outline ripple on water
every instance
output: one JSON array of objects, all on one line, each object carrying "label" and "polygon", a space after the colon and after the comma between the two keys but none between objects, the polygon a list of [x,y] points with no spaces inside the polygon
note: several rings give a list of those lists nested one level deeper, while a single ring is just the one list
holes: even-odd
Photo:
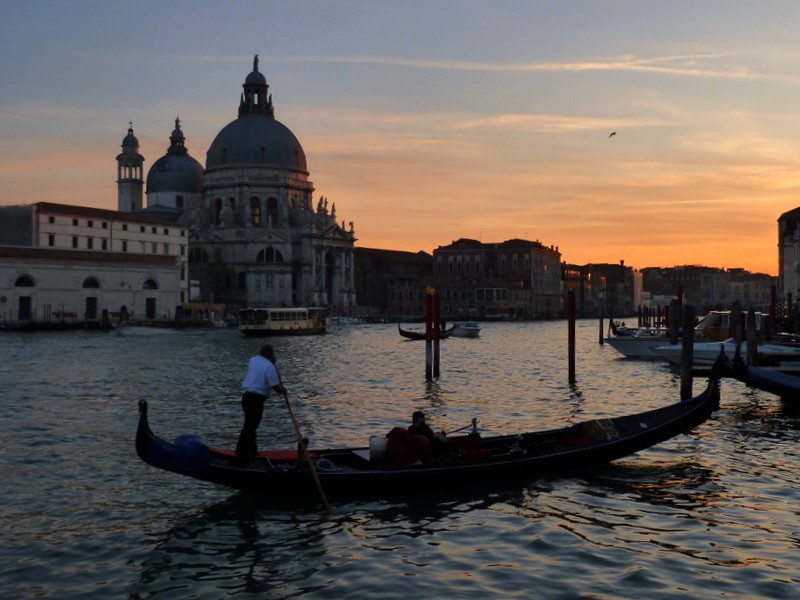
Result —
[{"label": "ripple on water", "polygon": [[[797,507],[800,489],[797,473],[800,414],[771,396],[726,380],[721,411],[695,431],[596,471],[485,489],[465,482],[464,488],[432,493],[417,490],[408,498],[339,502],[330,518],[320,519],[318,503],[268,502],[147,468],[132,451],[139,398],[150,401],[153,429],[166,437],[195,432],[214,445],[232,446],[241,424],[239,385],[246,361],[263,342],[225,329],[133,338],[80,332],[43,336],[6,335],[0,348],[0,473],[6,483],[0,521],[7,542],[0,551],[0,581],[9,597],[253,598],[430,597],[486,598],[511,597],[582,598],[794,597],[796,589]],[[680,383],[675,373],[658,363],[618,360],[610,347],[597,345],[597,323],[578,323],[577,384],[568,383],[564,323],[486,324],[479,340],[450,339],[442,343],[442,376],[435,382],[424,381],[424,345],[399,339],[394,326],[343,327],[324,337],[273,339],[301,428],[317,445],[366,444],[369,436],[407,422],[412,410],[424,408],[435,425],[454,430],[478,416],[483,430],[509,433],[649,409],[677,399]],[[294,446],[294,432],[281,398],[271,399],[259,435],[264,447]]]}]

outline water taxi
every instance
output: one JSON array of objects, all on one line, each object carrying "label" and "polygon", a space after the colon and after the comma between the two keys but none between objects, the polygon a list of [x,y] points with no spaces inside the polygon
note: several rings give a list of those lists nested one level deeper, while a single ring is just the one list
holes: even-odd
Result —
[{"label": "water taxi", "polygon": [[329,312],[326,308],[247,308],[239,310],[239,329],[243,334],[253,336],[284,335],[306,335],[321,334],[326,332],[331,323]]}]

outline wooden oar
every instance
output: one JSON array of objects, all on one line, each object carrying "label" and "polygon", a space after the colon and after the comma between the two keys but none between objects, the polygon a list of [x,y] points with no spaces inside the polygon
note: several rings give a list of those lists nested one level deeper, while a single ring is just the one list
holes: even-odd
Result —
[{"label": "wooden oar", "polygon": [[302,459],[308,464],[319,494],[324,506],[326,514],[331,514],[331,508],[321,484],[316,468],[308,453],[303,437],[288,398],[288,394],[284,392],[283,396],[298,439],[298,447],[301,451]]}]

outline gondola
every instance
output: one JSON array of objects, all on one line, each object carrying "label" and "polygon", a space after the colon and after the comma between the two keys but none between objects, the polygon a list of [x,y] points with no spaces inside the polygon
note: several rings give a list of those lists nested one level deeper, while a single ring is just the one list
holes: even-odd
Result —
[{"label": "gondola", "polygon": [[[472,432],[447,436],[448,451],[435,457],[431,463],[400,464],[397,445],[392,449],[392,435],[408,431],[399,427],[388,434],[389,441],[382,457],[367,448],[308,449],[309,460],[313,461],[321,486],[328,495],[388,496],[394,491],[442,491],[457,483],[482,484],[494,481],[508,482],[514,478],[530,479],[543,474],[585,468],[619,459],[689,431],[704,422],[719,407],[719,378],[713,370],[706,389],[696,397],[638,414],[587,421],[564,428],[513,435],[481,437],[474,418]],[[181,436],[173,443],[154,435],[148,423],[148,403],[142,399],[139,403],[140,416],[136,438],[136,451],[143,461],[158,468],[228,487],[277,497],[289,495],[316,495],[313,471],[306,462],[299,461],[297,450],[262,452],[254,458],[240,457],[230,451],[210,447],[194,436]]]},{"label": "gondola", "polygon": [[722,374],[736,379],[751,387],[777,395],[787,401],[800,401],[800,375],[785,373],[775,368],[767,368],[748,365],[741,356],[740,348],[737,347],[734,358],[730,359],[721,352],[724,359]]},{"label": "gondola", "polygon": [[[405,338],[412,340],[425,340],[426,336],[425,332],[421,332],[402,329],[398,323],[398,330],[399,334]],[[443,330],[439,332],[439,339],[445,339],[451,336],[456,326],[453,326],[448,329]]]}]

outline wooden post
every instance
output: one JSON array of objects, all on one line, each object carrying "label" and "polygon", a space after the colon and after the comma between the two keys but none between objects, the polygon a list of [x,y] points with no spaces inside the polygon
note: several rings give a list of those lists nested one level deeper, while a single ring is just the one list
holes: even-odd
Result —
[{"label": "wooden post", "polygon": [[776,333],[776,305],[777,303],[776,288],[775,284],[772,284],[770,290],[770,301],[768,313],[768,321],[766,329],[766,341],[771,341],[774,337]]},{"label": "wooden post", "polygon": [[433,377],[438,378],[440,374],[440,351],[441,329],[440,306],[440,299],[435,289],[432,292],[432,321],[433,343]]},{"label": "wooden post", "polygon": [[756,327],[755,309],[751,306],[748,310],[747,315],[747,363],[750,365],[757,366],[758,362],[757,356],[758,344],[758,335]]},{"label": "wooden post", "polygon": [[[599,320],[599,343],[601,346],[604,345],[604,321],[603,317],[602,312],[601,312]],[[611,318],[610,317],[609,322],[610,323],[611,322]]]},{"label": "wooden post", "polygon": [[575,373],[575,322],[576,318],[575,295],[574,290],[569,290],[568,295],[568,303],[567,307],[568,321],[568,378],[570,384],[574,384],[576,380]]},{"label": "wooden post", "polygon": [[670,344],[674,345],[678,343],[681,314],[679,301],[675,299],[670,301],[668,326],[669,324]]},{"label": "wooden post", "polygon": [[425,301],[425,326],[426,360],[425,375],[427,381],[432,380],[432,295],[426,290]]},{"label": "wooden post", "polygon": [[691,305],[687,305],[683,307],[683,336],[681,361],[681,387],[680,392],[681,400],[685,400],[692,397],[692,378],[693,356],[694,336],[695,308]]},{"label": "wooden post", "polygon": [[737,300],[733,302],[730,316],[729,331],[729,337],[733,338],[735,343],[739,344],[743,341],[742,320],[742,310],[740,301]]}]

